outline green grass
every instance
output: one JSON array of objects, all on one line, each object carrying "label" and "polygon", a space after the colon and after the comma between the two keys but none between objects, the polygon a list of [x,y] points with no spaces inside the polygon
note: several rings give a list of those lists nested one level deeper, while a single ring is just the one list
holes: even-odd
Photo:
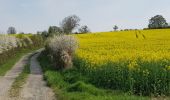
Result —
[{"label": "green grass", "polygon": [[8,70],[9,70],[14,66],[17,61],[19,61],[20,58],[26,54],[35,50],[39,48],[35,48],[33,49],[22,49],[18,51],[17,50],[15,56],[10,57],[7,61],[0,65],[0,76],[4,76]]},{"label": "green grass", "polygon": [[54,70],[50,61],[46,55],[41,54],[38,59],[41,65],[44,72],[44,77],[50,87],[53,88],[54,91],[58,100],[147,100],[151,99],[148,97],[144,97],[140,96],[130,95],[130,93],[125,93],[121,91],[115,91],[107,89],[104,89],[98,88],[88,82],[88,77],[84,76],[83,75],[79,70],[75,68],[63,71],[58,71]]}]

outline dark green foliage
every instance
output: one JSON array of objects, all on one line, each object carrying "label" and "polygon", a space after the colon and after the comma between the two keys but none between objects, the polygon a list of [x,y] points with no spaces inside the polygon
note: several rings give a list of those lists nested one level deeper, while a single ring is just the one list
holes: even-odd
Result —
[{"label": "dark green foliage", "polygon": [[168,23],[167,23],[165,18],[161,15],[157,15],[153,17],[149,20],[149,23],[148,28],[151,29],[156,29],[167,28],[168,27]]},{"label": "dark green foliage", "polygon": [[42,31],[44,32],[36,32],[44,38],[42,39],[46,39],[48,36],[49,35],[47,31]]},{"label": "dark green foliage", "polygon": [[70,15],[72,16],[69,16],[63,19],[61,23],[61,27],[62,27],[64,33],[68,34],[72,33],[73,30],[78,26],[79,26],[80,18],[79,17],[75,15]]},{"label": "dark green foliage", "polygon": [[15,28],[16,27],[9,27],[7,31],[8,34],[16,34],[17,32]]},{"label": "dark green foliage", "polygon": [[118,27],[116,24],[113,28],[115,32],[116,30],[117,32]]},{"label": "dark green foliage", "polygon": [[63,31],[60,27],[54,26],[50,26],[48,30],[48,36],[59,35],[60,35],[64,32]]},{"label": "dark green foliage", "polygon": [[89,62],[85,62],[85,60],[76,58],[74,61],[75,66],[79,66],[77,67],[81,70],[78,70],[89,78],[89,82],[93,84],[98,87],[101,87],[109,89],[118,90],[122,90],[126,92],[129,92],[133,94],[149,96],[153,95],[156,96],[161,95],[165,95],[169,96],[170,94],[170,71],[166,69],[166,65],[170,65],[170,61],[165,60],[155,61],[151,61],[149,62],[138,59],[136,63],[138,64],[137,68],[133,69],[129,69],[129,67],[128,65],[133,61],[125,61],[123,60],[115,63],[109,62],[104,65],[96,66],[98,65],[94,66],[94,64],[91,68],[91,64]]},{"label": "dark green foliage", "polygon": [[85,26],[80,26],[82,27],[78,29],[79,33],[89,33],[90,31],[90,30],[87,25],[83,25]]}]

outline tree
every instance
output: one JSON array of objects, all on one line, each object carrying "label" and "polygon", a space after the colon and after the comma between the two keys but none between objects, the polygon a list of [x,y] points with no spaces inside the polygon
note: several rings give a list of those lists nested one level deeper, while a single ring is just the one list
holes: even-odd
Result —
[{"label": "tree", "polygon": [[90,32],[90,30],[87,25],[86,25],[82,26],[82,27],[78,29],[79,33],[86,33]]},{"label": "tree", "polygon": [[7,31],[8,34],[16,34],[16,30],[15,27],[9,27]]},{"label": "tree", "polygon": [[167,23],[165,18],[161,15],[157,15],[153,17],[149,20],[149,23],[148,28],[151,29],[155,29],[166,28],[168,25],[168,23]]},{"label": "tree", "polygon": [[47,31],[43,31],[42,33],[41,31],[41,35],[43,38],[47,38],[48,36],[48,32]]},{"label": "tree", "polygon": [[79,17],[75,15],[70,15],[72,16],[69,16],[63,19],[61,23],[61,26],[64,32],[64,33],[68,34],[72,33],[72,32],[75,28],[79,26],[80,18]]},{"label": "tree", "polygon": [[37,31],[38,36],[39,35],[43,33],[41,31]]},{"label": "tree", "polygon": [[24,32],[20,32],[19,34],[26,34]]},{"label": "tree", "polygon": [[118,27],[116,24],[113,28],[115,32],[116,30],[117,32]]},{"label": "tree", "polygon": [[51,36],[61,34],[63,32],[61,28],[56,26],[50,26],[48,30],[48,36]]},{"label": "tree", "polygon": [[60,27],[54,26],[50,26],[48,30],[48,33],[58,33],[56,32],[61,33],[62,33],[62,29]]}]

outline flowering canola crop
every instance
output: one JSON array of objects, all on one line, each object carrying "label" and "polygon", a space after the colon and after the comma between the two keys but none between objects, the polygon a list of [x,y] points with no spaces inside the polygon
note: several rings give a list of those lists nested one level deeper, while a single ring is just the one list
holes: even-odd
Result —
[{"label": "flowering canola crop", "polygon": [[98,33],[84,34],[75,35],[79,41],[79,48],[76,53],[76,56],[74,62],[75,66],[78,66],[80,73],[81,71],[88,76],[90,82],[98,86],[105,88],[120,90],[140,95],[154,95],[156,96],[161,95],[165,95],[170,96],[170,85],[169,87],[170,81],[170,29],[163,29],[161,30],[149,30],[131,31],[109,32]]},{"label": "flowering canola crop", "polygon": [[116,62],[122,60],[126,60],[135,61],[136,59],[140,59],[144,61],[157,61],[163,59],[170,59],[170,30],[166,29],[167,30],[149,30],[135,31],[131,31],[111,32],[96,33],[86,34],[82,34],[76,35],[79,41],[79,49],[76,54],[81,58],[91,62],[93,64],[101,64],[107,62],[105,61],[109,61]]}]

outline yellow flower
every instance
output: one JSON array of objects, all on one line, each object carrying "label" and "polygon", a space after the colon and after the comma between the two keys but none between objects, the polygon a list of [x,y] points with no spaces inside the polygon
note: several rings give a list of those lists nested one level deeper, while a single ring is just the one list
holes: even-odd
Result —
[{"label": "yellow flower", "polygon": [[128,65],[129,69],[134,69],[134,68],[139,65],[135,62],[136,59],[140,58],[141,61],[145,62],[149,62],[153,61],[158,62],[156,61],[168,62],[170,59],[170,51],[169,53],[170,45],[170,38],[169,40],[170,34],[170,30],[167,29],[163,30],[153,30],[143,31],[141,30],[140,32],[145,35],[146,39],[143,39],[141,35],[137,40],[134,33],[134,31],[130,31],[112,32],[95,33],[91,34],[83,34],[73,35],[78,38],[80,43],[78,51],[76,53],[78,56],[92,63],[93,64],[97,64],[99,65],[104,64],[108,61],[115,62],[119,62],[120,60],[127,61],[133,61]]}]

